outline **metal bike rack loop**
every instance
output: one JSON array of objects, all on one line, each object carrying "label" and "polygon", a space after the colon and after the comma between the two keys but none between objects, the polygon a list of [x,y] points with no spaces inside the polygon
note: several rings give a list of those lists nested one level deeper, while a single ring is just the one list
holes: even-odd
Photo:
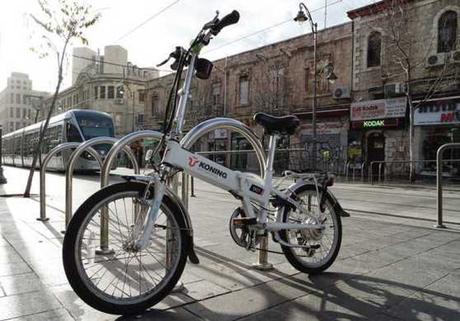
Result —
[{"label": "metal bike rack loop", "polygon": [[448,149],[460,148],[460,143],[448,143],[441,146],[437,151],[437,158],[436,162],[437,170],[437,176],[436,180],[437,184],[437,224],[434,226],[437,228],[447,228],[443,223],[443,218],[442,195],[442,156],[445,150]]},{"label": "metal bike rack loop", "polygon": [[[260,140],[248,126],[237,120],[229,118],[214,118],[203,122],[191,129],[181,140],[181,146],[186,149],[190,149],[200,137],[216,129],[226,129],[234,131],[240,134],[247,139],[254,149],[259,162],[260,171],[261,177],[264,177],[265,173],[266,154]],[[257,262],[253,264],[253,267],[260,270],[268,270],[273,269],[273,265],[268,262],[268,236],[262,236],[260,243],[260,249],[258,252],[258,258]],[[189,195],[188,190],[188,175],[184,174],[182,179],[183,181],[182,192],[183,202],[188,205],[188,199]]]},{"label": "metal bike rack loop", "polygon": [[[124,147],[133,142],[140,139],[149,138],[155,138],[160,140],[163,134],[159,132],[150,130],[144,130],[131,133],[123,137],[116,142],[112,147],[107,155],[102,167],[101,174],[101,188],[102,188],[108,185],[111,166],[116,156]],[[108,245],[109,245],[108,232],[108,214],[104,212],[101,216],[101,230],[100,251],[103,253],[107,251],[111,252],[110,251]]]},{"label": "metal bike rack loop", "polygon": [[[53,156],[58,153],[68,149],[76,148],[82,143],[74,142],[65,142],[67,143],[62,143],[52,149],[47,155],[44,159],[40,168],[40,217],[36,220],[43,221],[47,221],[50,219],[46,217],[46,182],[45,178],[47,165]],[[101,157],[98,154],[93,148],[89,148],[88,152],[97,159]]]},{"label": "metal bike rack loop", "polygon": [[[65,211],[65,226],[67,226],[72,216],[72,200],[73,186],[72,182],[73,176],[73,172],[79,156],[87,149],[91,148],[95,145],[106,144],[114,144],[119,140],[113,137],[95,137],[80,144],[70,156],[69,163],[66,169],[66,185],[65,204],[66,202]],[[135,156],[130,148],[125,146],[122,150],[125,152],[130,159],[133,165],[134,172],[137,174],[141,173]],[[102,169],[104,163],[102,159],[96,151],[97,156],[97,160],[101,169]]]}]

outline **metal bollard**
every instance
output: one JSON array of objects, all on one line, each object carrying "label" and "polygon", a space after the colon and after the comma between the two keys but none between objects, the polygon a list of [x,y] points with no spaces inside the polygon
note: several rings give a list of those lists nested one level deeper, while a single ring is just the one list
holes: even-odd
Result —
[{"label": "metal bollard", "polygon": [[272,264],[268,262],[268,237],[269,236],[265,235],[261,237],[260,242],[259,244],[260,248],[258,252],[258,258],[256,263],[253,263],[252,267],[258,270],[265,271],[274,269]]},{"label": "metal bollard", "polygon": [[460,143],[449,143],[445,144],[438,148],[437,153],[437,157],[436,161],[437,167],[437,176],[436,180],[437,184],[437,224],[434,226],[437,228],[447,228],[443,223],[443,217],[442,194],[442,156],[445,150],[451,148],[460,148]]},{"label": "metal bollard", "polygon": [[54,155],[67,149],[77,148],[81,144],[76,142],[69,142],[60,144],[51,150],[44,159],[40,168],[40,217],[36,220],[43,221],[47,221],[50,219],[46,217],[46,182],[45,177],[46,173],[46,169],[49,162]]},{"label": "metal bollard", "polygon": [[189,196],[193,197],[196,197],[195,193],[194,184],[194,177],[192,176],[190,177],[191,183],[190,181],[191,187],[191,195]]},{"label": "metal bollard", "polygon": [[0,124],[0,184],[5,184],[7,183],[7,179],[5,177],[3,172],[2,161],[3,154],[2,153],[2,128]]},{"label": "metal bollard", "polygon": [[182,173],[182,181],[181,194],[182,202],[184,206],[187,211],[189,210],[189,200],[188,196],[189,192],[189,175],[185,174],[187,173]]}]

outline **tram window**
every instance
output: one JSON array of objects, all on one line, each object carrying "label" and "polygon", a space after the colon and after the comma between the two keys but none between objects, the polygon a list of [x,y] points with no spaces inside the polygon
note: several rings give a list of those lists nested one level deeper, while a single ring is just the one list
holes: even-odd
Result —
[{"label": "tram window", "polygon": [[67,141],[70,142],[82,142],[82,138],[81,135],[78,130],[77,127],[70,123],[67,123],[67,129],[66,127],[67,135]]}]

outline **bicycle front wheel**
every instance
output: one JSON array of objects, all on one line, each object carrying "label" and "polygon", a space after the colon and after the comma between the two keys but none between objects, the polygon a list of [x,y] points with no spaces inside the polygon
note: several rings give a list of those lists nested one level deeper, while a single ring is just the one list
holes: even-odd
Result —
[{"label": "bicycle front wheel", "polygon": [[[70,222],[63,242],[63,262],[66,275],[70,284],[79,297],[89,305],[102,312],[125,315],[140,313],[163,299],[173,288],[182,274],[186,261],[187,238],[185,221],[182,215],[174,211],[168,202],[164,199],[147,248],[138,251],[133,248],[133,230],[136,224],[145,224],[146,218],[149,208],[148,203],[141,200],[147,184],[136,182],[127,182],[109,186],[97,192],[82,204]],[[153,196],[153,187],[149,194]]]},{"label": "bicycle front wheel", "polygon": [[306,184],[298,187],[293,193],[296,200],[301,204],[304,209],[303,214],[298,209],[286,208],[283,214],[283,222],[307,224],[313,224],[324,225],[323,229],[293,230],[284,230],[280,231],[280,235],[281,239],[292,244],[297,247],[281,246],[284,255],[294,268],[302,272],[310,274],[316,274],[323,271],[332,265],[338,255],[341,243],[342,233],[342,227],[340,218],[334,209],[331,197],[327,193],[324,205],[324,212],[320,212],[317,202],[317,191],[314,185]]}]

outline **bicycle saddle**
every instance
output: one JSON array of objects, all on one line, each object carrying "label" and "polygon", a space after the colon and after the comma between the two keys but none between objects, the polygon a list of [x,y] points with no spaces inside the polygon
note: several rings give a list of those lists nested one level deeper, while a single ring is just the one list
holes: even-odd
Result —
[{"label": "bicycle saddle", "polygon": [[254,116],[255,122],[263,127],[267,135],[280,134],[285,134],[290,135],[294,134],[295,130],[299,126],[300,122],[297,116],[291,115],[279,117],[271,115],[261,112],[257,112]]}]

